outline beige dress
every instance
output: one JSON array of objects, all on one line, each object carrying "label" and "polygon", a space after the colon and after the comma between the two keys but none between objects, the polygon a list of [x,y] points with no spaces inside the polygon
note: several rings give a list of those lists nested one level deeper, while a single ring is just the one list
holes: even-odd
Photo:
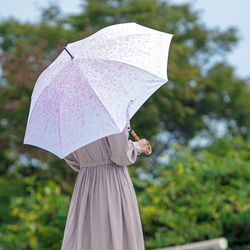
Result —
[{"label": "beige dress", "polygon": [[128,141],[128,132],[125,127],[123,133],[112,135],[94,142],[84,147],[77,150],[64,159],[74,170],[78,171],[78,175],[72,196],[67,219],[62,246],[62,250],[144,250],[144,244],[141,223],[136,196],[126,165],[133,164],[140,153],[140,147],[137,142]]}]

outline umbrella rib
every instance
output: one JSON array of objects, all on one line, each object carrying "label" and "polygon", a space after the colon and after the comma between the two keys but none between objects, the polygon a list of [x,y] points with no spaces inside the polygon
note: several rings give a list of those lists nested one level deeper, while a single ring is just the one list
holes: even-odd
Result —
[{"label": "umbrella rib", "polygon": [[[84,73],[83,75],[84,79],[85,79],[87,84],[91,89],[98,99],[100,103],[101,103],[105,110],[108,115],[112,121],[114,125],[115,125],[117,129],[119,129],[111,116],[106,107],[103,103],[99,97],[99,96],[89,83],[88,79],[84,76]],[[77,65],[80,70],[82,69]]]},{"label": "umbrella rib", "polygon": [[83,60],[88,60],[88,59],[92,60],[96,60],[105,61],[114,62],[130,66],[134,68],[139,69],[139,70],[150,74],[160,79],[168,81],[168,76],[167,79],[157,76],[156,74],[141,68],[132,64],[125,62],[111,59],[101,58],[96,58],[92,57],[94,58],[88,58]]},{"label": "umbrella rib", "polygon": [[[60,148],[62,152],[62,149],[61,144],[62,146],[61,141],[61,105],[59,105],[59,138]],[[61,92],[60,101],[59,103],[61,104],[62,97],[64,92],[64,90]]]},{"label": "umbrella rib", "polygon": [[[42,91],[40,91],[40,92],[36,97],[36,102],[42,94],[51,83],[53,80],[50,80],[47,85],[43,87]],[[72,62],[68,62],[67,64],[63,66],[64,67],[60,69],[53,77],[53,79],[60,75],[62,71],[66,70],[64,69],[67,68],[69,63],[70,63]],[[32,98],[33,94],[33,92],[31,98],[32,100],[33,96]],[[50,67],[52,64],[49,66]],[[35,107],[35,104],[34,105]]]},{"label": "umbrella rib", "polygon": [[[148,71],[138,67],[131,64],[115,60],[104,59],[100,58],[89,58],[87,59],[94,60],[100,60],[114,62],[125,64],[135,68],[152,75],[158,79],[163,81],[168,82],[168,77],[167,79],[160,77],[155,74],[152,73]],[[84,74],[83,75],[83,76],[86,81],[86,82],[98,99],[99,101],[103,106],[106,111],[106,112],[118,130],[120,130],[117,126],[115,122],[110,114],[110,113],[104,104],[101,100],[98,94],[89,83],[88,79],[86,78]],[[77,63],[78,68],[81,70],[81,68],[80,68]],[[77,61],[76,59],[75,63]],[[85,58],[84,60],[86,60]],[[122,132],[121,130],[120,132]]]}]

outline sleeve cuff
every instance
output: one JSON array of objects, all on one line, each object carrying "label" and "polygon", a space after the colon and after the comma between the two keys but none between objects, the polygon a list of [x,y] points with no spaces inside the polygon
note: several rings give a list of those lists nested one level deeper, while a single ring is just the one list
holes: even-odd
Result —
[{"label": "sleeve cuff", "polygon": [[133,142],[135,149],[136,154],[139,155],[141,154],[141,148],[139,144],[135,141],[136,142]]}]

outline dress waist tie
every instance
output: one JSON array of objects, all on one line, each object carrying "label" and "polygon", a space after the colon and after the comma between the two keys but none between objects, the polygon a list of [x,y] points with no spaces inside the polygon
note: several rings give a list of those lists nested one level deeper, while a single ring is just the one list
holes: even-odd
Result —
[{"label": "dress waist tie", "polygon": [[83,169],[81,168],[92,167],[101,166],[109,164],[116,164],[110,159],[102,159],[104,160],[89,162],[85,162],[81,163],[80,168]]}]

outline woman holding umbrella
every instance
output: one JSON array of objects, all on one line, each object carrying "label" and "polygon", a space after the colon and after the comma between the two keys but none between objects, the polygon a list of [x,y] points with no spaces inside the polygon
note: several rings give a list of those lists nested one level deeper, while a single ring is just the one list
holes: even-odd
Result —
[{"label": "woman holding umbrella", "polygon": [[172,35],[133,23],[124,23],[107,27],[84,39],[68,44],[52,64],[42,72],[35,85],[32,96],[24,143],[42,148],[65,160],[78,174],[72,197],[63,240],[62,250],[144,250],[144,245],[141,224],[135,192],[126,166],[135,163],[138,154],[151,151],[145,139],[134,142],[128,140],[128,130],[124,128],[143,104],[154,92],[168,81],[167,72],[167,60]]},{"label": "woman holding umbrella", "polygon": [[64,159],[78,174],[73,193],[69,210],[62,247],[62,250],[144,250],[144,245],[143,236],[138,206],[133,186],[126,166],[134,163],[140,153],[146,153],[150,151],[149,145],[145,139],[134,142],[128,139],[128,131],[126,127],[122,133],[109,136],[98,140],[73,152]]}]

